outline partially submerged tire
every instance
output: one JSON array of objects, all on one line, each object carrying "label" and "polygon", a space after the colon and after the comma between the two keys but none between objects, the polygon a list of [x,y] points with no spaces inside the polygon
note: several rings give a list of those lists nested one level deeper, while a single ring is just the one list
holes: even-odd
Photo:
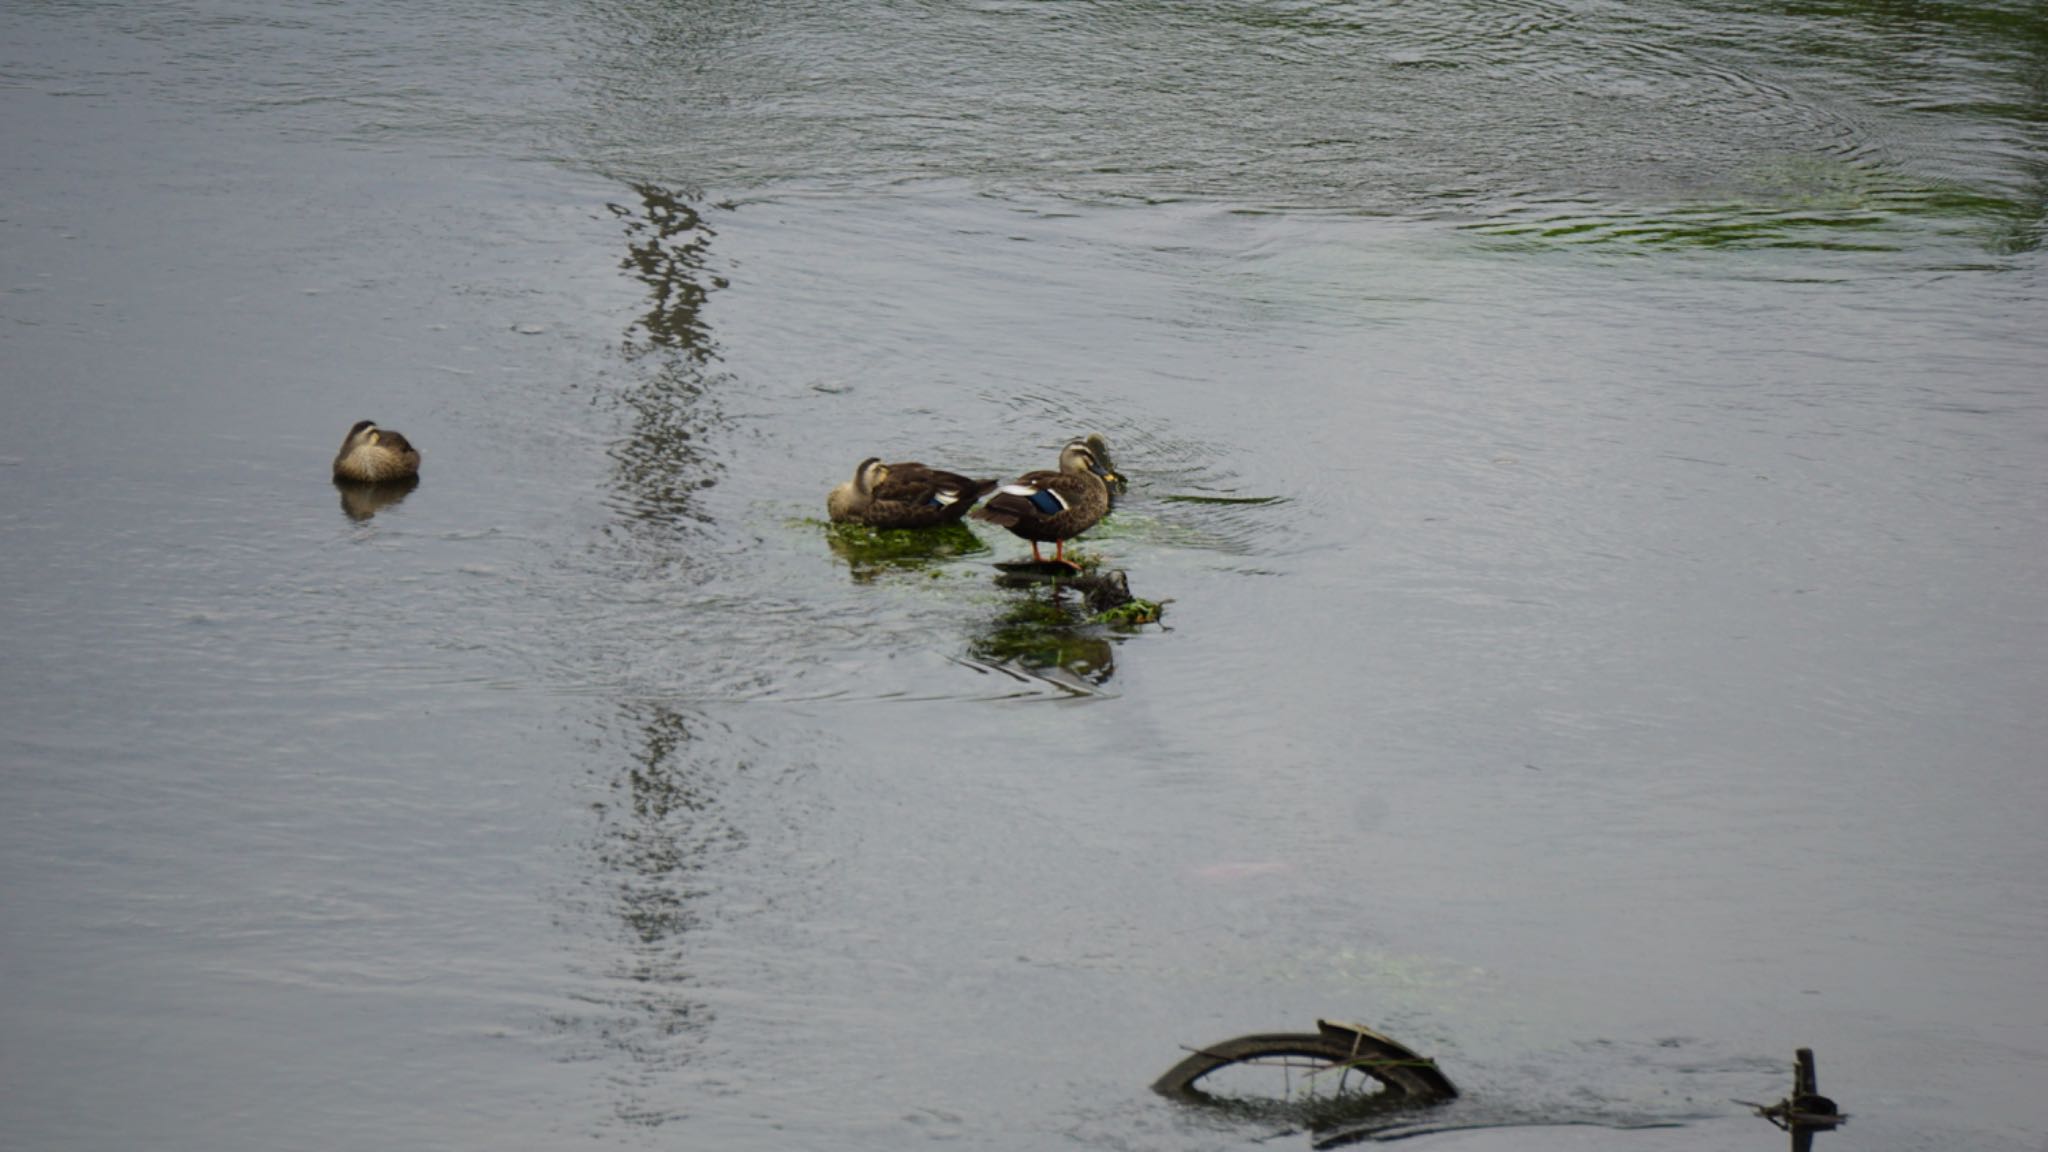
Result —
[{"label": "partially submerged tire", "polygon": [[1455,1098],[1458,1090],[1433,1061],[1380,1034],[1359,1026],[1318,1021],[1320,1032],[1255,1034],[1232,1038],[1194,1051],[1155,1081],[1152,1090],[1166,1096],[1197,1101],[1215,1100],[1217,1094],[1203,1085],[1204,1080],[1229,1068],[1270,1067],[1281,1069],[1290,1090],[1296,1075],[1306,1082],[1321,1081],[1331,1095],[1362,1094],[1391,1106],[1427,1103]]}]

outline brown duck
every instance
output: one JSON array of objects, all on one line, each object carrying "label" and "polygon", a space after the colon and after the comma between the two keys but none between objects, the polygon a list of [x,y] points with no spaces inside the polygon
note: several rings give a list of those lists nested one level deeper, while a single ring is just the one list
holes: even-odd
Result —
[{"label": "brown duck", "polygon": [[1044,562],[1038,546],[1042,541],[1056,544],[1055,563],[1065,563],[1064,542],[1094,526],[1110,509],[1111,497],[1108,477],[1114,477],[1085,440],[1074,440],[1063,446],[1058,471],[1031,471],[999,487],[983,506],[970,513],[974,518],[994,523],[1031,542],[1034,562]]},{"label": "brown duck", "polygon": [[333,476],[336,481],[351,483],[380,483],[417,478],[421,455],[401,433],[378,428],[373,421],[365,420],[356,423],[350,430],[333,462]]},{"label": "brown duck", "polygon": [[885,529],[930,527],[958,521],[984,495],[995,488],[997,480],[977,480],[915,462],[885,463],[873,456],[861,462],[852,479],[835,487],[827,498],[828,515],[834,522],[852,522]]}]

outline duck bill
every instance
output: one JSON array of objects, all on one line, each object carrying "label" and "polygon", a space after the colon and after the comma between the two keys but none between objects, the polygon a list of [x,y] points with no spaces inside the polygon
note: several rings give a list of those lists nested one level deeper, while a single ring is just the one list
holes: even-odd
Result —
[{"label": "duck bill", "polygon": [[1125,493],[1128,487],[1127,480],[1120,473],[1104,468],[1096,468],[1096,473],[1114,492],[1120,495]]}]

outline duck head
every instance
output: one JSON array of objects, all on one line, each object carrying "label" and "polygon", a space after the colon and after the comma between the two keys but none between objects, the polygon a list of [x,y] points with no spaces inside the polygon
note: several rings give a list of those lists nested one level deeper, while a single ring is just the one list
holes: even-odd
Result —
[{"label": "duck head", "polygon": [[1123,494],[1127,489],[1127,482],[1121,474],[1115,471],[1106,439],[1099,433],[1092,433],[1087,436],[1069,441],[1062,451],[1061,466],[1063,470],[1072,470],[1067,465],[1068,454],[1078,449],[1088,456],[1087,470],[1097,475],[1114,494]]},{"label": "duck head", "polygon": [[888,476],[888,468],[879,457],[871,457],[864,460],[857,466],[854,476],[854,487],[863,496],[871,496],[874,491]]},{"label": "duck head", "polygon": [[1094,454],[1083,442],[1078,440],[1067,443],[1063,448],[1059,458],[1059,471],[1070,473],[1087,473],[1100,477],[1103,470],[1101,464]]},{"label": "duck head", "polygon": [[351,428],[345,438],[343,447],[345,451],[364,445],[375,445],[378,440],[378,428],[372,420],[363,420],[355,423]]}]

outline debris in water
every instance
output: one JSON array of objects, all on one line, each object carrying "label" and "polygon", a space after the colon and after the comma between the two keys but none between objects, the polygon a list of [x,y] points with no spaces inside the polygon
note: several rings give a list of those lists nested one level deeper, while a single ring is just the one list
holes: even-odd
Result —
[{"label": "debris in water", "polygon": [[1806,1152],[1810,1147],[1813,1132],[1833,1130],[1848,1119],[1833,1100],[1818,1093],[1814,1057],[1811,1049],[1799,1048],[1795,1055],[1795,1079],[1791,1095],[1771,1105],[1739,1100],[1733,1101],[1751,1107],[1757,1115],[1768,1120],[1781,1130],[1792,1133],[1794,1152]]}]

